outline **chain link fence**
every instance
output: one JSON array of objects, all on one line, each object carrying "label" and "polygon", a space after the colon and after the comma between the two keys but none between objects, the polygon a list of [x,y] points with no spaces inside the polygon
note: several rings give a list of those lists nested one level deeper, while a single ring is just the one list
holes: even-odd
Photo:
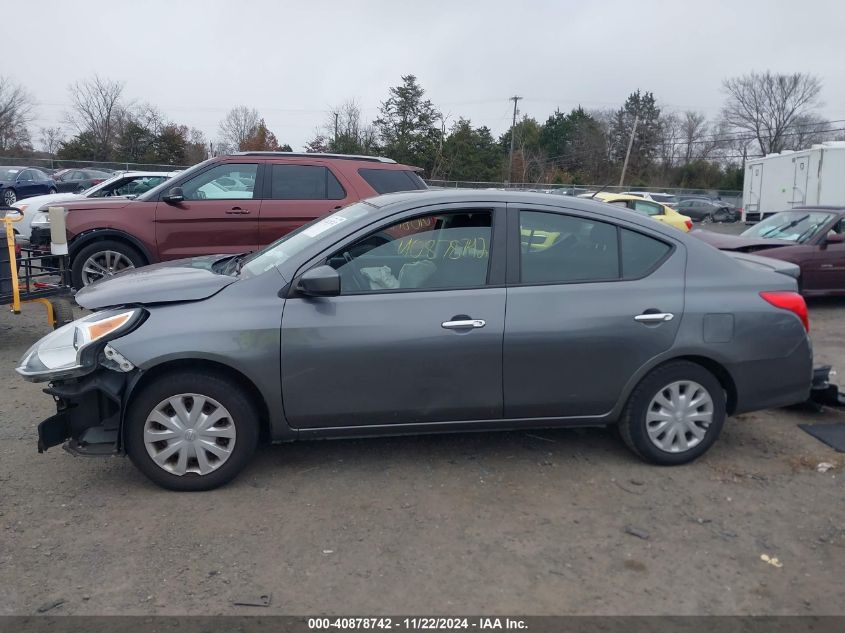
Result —
[{"label": "chain link fence", "polygon": [[50,158],[18,157],[0,157],[0,166],[16,166],[37,167],[49,172],[66,168],[85,168],[96,169],[101,168],[113,171],[117,170],[136,171],[173,171],[185,169],[189,165],[150,164],[146,163],[119,162],[99,161],[67,160]]}]

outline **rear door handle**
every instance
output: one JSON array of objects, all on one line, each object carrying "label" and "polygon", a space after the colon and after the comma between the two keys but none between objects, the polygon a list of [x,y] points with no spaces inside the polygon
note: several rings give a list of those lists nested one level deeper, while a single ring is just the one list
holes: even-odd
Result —
[{"label": "rear door handle", "polygon": [[671,313],[644,313],[634,317],[635,320],[642,323],[656,323],[668,321],[672,320],[675,316]]},{"label": "rear door handle", "polygon": [[486,325],[486,321],[479,319],[468,319],[466,320],[458,320],[446,321],[442,323],[442,328],[447,329],[459,329],[482,328]]}]

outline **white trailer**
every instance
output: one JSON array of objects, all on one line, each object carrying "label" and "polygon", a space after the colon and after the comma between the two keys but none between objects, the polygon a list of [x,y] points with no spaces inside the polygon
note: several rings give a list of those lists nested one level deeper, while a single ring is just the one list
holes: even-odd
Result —
[{"label": "white trailer", "polygon": [[809,149],[797,151],[787,150],[779,154],[771,154],[761,158],[747,160],[745,166],[742,212],[742,220],[752,222],[760,220],[774,213],[800,206],[832,205],[845,207],[845,142],[837,141],[814,145]]}]

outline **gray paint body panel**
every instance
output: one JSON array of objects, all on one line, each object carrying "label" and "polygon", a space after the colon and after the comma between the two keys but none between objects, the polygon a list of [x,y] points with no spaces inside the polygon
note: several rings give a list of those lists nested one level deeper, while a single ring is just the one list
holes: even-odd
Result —
[{"label": "gray paint body panel", "polygon": [[[351,232],[367,233],[367,225],[426,205],[443,204],[478,206],[501,204],[556,206],[657,235],[677,245],[674,252],[655,273],[639,281],[400,293],[314,300],[282,297],[300,274],[334,246],[321,242],[277,268],[230,284],[204,300],[149,306],[150,318],[137,330],[111,344],[143,371],[172,360],[195,359],[224,363],[248,378],[264,396],[273,439],[536,427],[610,423],[618,417],[633,387],[655,366],[677,357],[703,357],[724,367],[739,391],[736,412],[798,402],[809,393],[813,360],[809,340],[797,316],[767,304],[758,294],[763,290],[797,290],[794,278],[758,267],[743,266],[708,245],[628,211],[597,202],[532,194],[472,191],[393,194],[374,199],[374,214],[348,227]],[[734,315],[733,339],[723,342],[705,342],[705,317],[715,313]],[[461,313],[488,321],[486,328],[465,333],[441,330],[439,323]],[[632,316],[650,307],[675,313],[673,321],[651,327],[635,322]],[[145,302],[127,292],[126,303]]]}]

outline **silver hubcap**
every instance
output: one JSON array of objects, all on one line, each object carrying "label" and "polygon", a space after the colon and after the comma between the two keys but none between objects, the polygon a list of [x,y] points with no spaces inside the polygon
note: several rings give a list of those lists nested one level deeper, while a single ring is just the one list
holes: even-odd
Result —
[{"label": "silver hubcap", "polygon": [[96,281],[105,277],[110,277],[124,270],[134,268],[132,261],[125,255],[119,252],[110,250],[106,250],[95,253],[84,262],[82,269],[82,278],[84,285],[88,285]]},{"label": "silver hubcap", "polygon": [[677,381],[666,386],[655,395],[646,411],[646,425],[649,438],[654,445],[664,451],[672,453],[682,453],[695,447],[703,440],[713,419],[714,407],[712,397],[702,385],[692,381]]},{"label": "silver hubcap", "polygon": [[143,431],[145,447],[152,460],[160,467],[170,473],[181,476],[190,473],[205,475],[222,466],[232,454],[236,439],[236,428],[228,410],[216,400],[200,394],[188,393],[173,396],[161,401],[147,417]]},{"label": "silver hubcap", "polygon": [[16,195],[14,191],[8,190],[4,194],[4,201],[7,207],[13,205],[16,201]]}]

